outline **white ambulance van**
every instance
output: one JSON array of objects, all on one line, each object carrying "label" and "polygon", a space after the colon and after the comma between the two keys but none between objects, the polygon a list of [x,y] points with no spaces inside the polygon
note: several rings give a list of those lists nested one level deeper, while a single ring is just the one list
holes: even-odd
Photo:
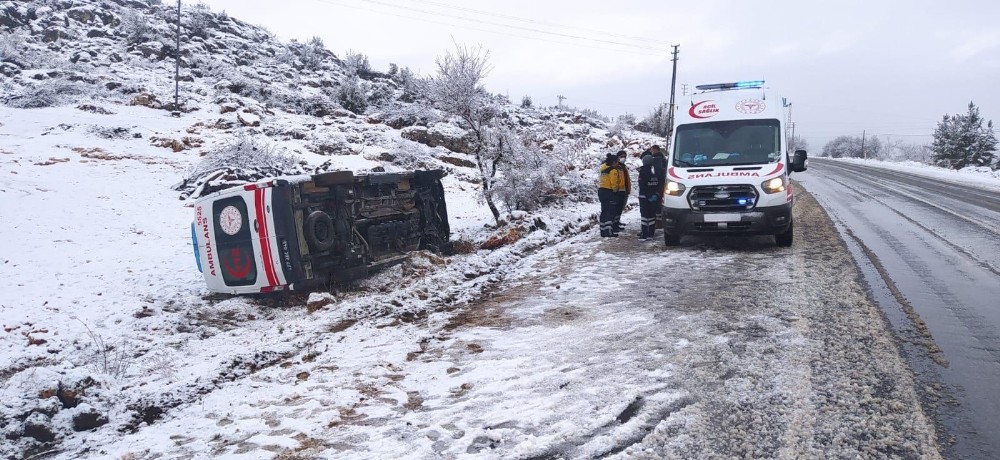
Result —
[{"label": "white ambulance van", "polygon": [[700,92],[692,94],[689,105],[680,103],[668,158],[662,215],[665,242],[668,247],[678,245],[683,235],[703,234],[774,235],[778,246],[790,246],[793,241],[794,225],[792,215],[794,193],[789,177],[791,173],[805,171],[807,167],[807,153],[803,150],[789,152],[787,134],[787,108],[783,99],[763,86],[764,81],[750,81],[696,86]]}]

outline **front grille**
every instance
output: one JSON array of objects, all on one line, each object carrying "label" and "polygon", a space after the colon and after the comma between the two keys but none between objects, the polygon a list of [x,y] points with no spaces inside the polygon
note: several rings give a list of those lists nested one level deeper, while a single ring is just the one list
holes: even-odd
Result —
[{"label": "front grille", "polygon": [[694,224],[696,230],[700,232],[723,232],[746,231],[751,230],[752,222],[733,222],[727,223],[725,227],[719,225],[719,223],[703,223],[699,222]]},{"label": "front grille", "polygon": [[746,184],[739,185],[727,185],[697,186],[692,188],[688,195],[688,202],[692,209],[705,212],[725,212],[742,211],[753,209],[757,203],[758,195],[753,186]]}]

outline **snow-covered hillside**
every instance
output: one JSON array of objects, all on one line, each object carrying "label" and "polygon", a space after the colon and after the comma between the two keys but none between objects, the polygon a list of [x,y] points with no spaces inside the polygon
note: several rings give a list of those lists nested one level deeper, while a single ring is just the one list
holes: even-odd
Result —
[{"label": "snow-covered hillside", "polygon": [[[372,70],[362,55],[335,56],[318,43],[281,43],[265,30],[200,6],[183,8],[179,106],[174,106],[173,8],[157,1],[115,0],[6,1],[0,7],[0,217],[3,221],[0,271],[8,286],[0,292],[1,457],[20,458],[48,451],[72,457],[87,454],[92,441],[105,446],[116,437],[155,423],[176,407],[186,406],[239,380],[252,385],[252,374],[314,345],[318,338],[365,318],[384,318],[364,327],[381,327],[469,301],[497,284],[514,263],[536,249],[591,227],[595,207],[586,194],[565,194],[530,214],[506,207],[501,227],[482,204],[478,173],[465,126],[424,102],[415,101],[413,85],[421,78],[404,69]],[[408,264],[332,294],[282,298],[227,298],[208,295],[192,258],[189,229],[192,210],[184,199],[193,187],[177,187],[217,152],[246,141],[290,159],[295,171],[441,168],[448,171],[445,183],[454,241],[461,241],[465,253],[449,257],[418,253]],[[565,162],[568,183],[592,184],[593,170],[606,151],[626,148],[635,153],[659,140],[573,111],[518,107],[494,97],[509,125],[529,134],[540,149]],[[499,250],[478,250],[490,238],[501,242]],[[394,341],[391,327],[380,339]]]}]

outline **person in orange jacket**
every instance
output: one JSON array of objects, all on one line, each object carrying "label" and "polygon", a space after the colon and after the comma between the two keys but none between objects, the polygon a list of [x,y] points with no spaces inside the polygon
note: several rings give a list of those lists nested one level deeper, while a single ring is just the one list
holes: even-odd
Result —
[{"label": "person in orange jacket", "polygon": [[617,197],[619,192],[624,191],[625,188],[623,175],[619,167],[619,161],[617,155],[609,153],[600,167],[598,195],[601,204],[600,225],[601,237],[617,237],[618,234],[614,226],[614,221],[617,210]]},{"label": "person in orange jacket", "polygon": [[621,222],[621,218],[627,203],[628,198],[631,193],[631,189],[632,185],[628,169],[625,163],[627,157],[627,153],[624,149],[617,152],[618,164],[619,169],[623,175],[624,189],[616,193],[616,205],[613,228],[616,232],[620,232],[624,230],[624,226]]}]

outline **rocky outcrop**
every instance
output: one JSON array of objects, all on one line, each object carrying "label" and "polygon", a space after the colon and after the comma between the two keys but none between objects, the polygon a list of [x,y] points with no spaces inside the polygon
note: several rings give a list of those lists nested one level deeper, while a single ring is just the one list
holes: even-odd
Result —
[{"label": "rocky outcrop", "polygon": [[406,128],[401,131],[401,136],[406,139],[432,147],[436,147],[440,146],[452,151],[460,153],[472,153],[471,145],[473,141],[471,134],[464,130],[449,124],[439,123],[429,127],[417,126],[413,126]]}]

